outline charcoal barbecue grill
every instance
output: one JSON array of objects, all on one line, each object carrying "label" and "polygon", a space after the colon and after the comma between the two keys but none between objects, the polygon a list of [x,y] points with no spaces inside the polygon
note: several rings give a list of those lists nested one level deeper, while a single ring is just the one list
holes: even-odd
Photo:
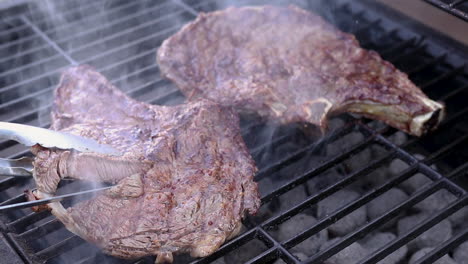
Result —
[{"label": "charcoal barbecue grill", "polygon": [[[263,122],[254,117],[243,117],[241,123],[243,135],[260,170],[256,177],[262,194],[262,207],[259,214],[244,221],[245,228],[240,235],[223,245],[214,255],[201,259],[192,259],[186,256],[176,256],[175,263],[220,263],[220,259],[251,263],[322,263],[370,234],[403,217],[420,203],[443,191],[451,195],[449,202],[397,237],[356,260],[357,263],[377,263],[436,225],[468,207],[468,117],[468,71],[464,64],[468,59],[468,48],[373,1],[288,1],[307,9],[313,10],[344,31],[354,34],[365,48],[375,50],[403,71],[431,98],[445,102],[448,115],[437,131],[421,138],[410,137],[402,142],[395,139],[402,133],[381,123],[343,114],[333,119],[330,131],[322,139],[301,124],[280,127]],[[1,11],[0,28],[0,120],[44,127],[48,127],[53,87],[57,84],[60,71],[70,65],[90,64],[133,98],[155,104],[173,105],[183,102],[184,98],[174,85],[160,77],[155,61],[155,51],[162,41],[203,11],[211,11],[227,6],[220,1],[213,0],[197,1],[188,0],[146,1],[89,1],[56,1],[53,6],[45,2],[22,1],[14,5],[7,1],[8,7]],[[154,263],[153,257],[130,261],[106,256],[97,248],[69,232],[48,212],[35,213],[28,209],[0,213],[0,256],[2,263]],[[429,181],[409,194],[408,198],[311,255],[300,259],[293,253],[298,244],[407,181],[417,175],[423,175]],[[314,213],[318,203],[337,192],[360,184],[398,160],[402,168],[375,185],[363,186],[361,195],[285,240],[278,239],[277,230],[298,213]],[[22,190],[35,186],[32,179],[0,176],[0,206],[26,201]],[[436,246],[416,263],[431,263],[448,254],[468,239],[468,224],[456,229],[449,238]],[[15,158],[29,155],[28,150],[12,141],[0,141],[0,157]],[[90,186],[74,181],[64,181],[59,189],[76,191]],[[373,153],[369,162],[361,162],[355,158],[367,151]],[[264,4],[268,1],[232,1],[231,4]],[[330,171],[341,173],[338,179],[326,181]],[[441,3],[446,1],[427,0],[433,3]],[[52,10],[54,15],[46,14],[45,10]],[[300,191],[305,195],[301,197],[294,195]]]}]

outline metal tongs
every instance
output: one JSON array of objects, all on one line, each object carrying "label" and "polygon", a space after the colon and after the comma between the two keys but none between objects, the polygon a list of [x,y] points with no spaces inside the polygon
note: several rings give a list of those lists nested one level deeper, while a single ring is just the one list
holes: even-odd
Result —
[{"label": "metal tongs", "polygon": [[[94,140],[71,134],[64,132],[60,132],[32,126],[5,122],[0,122],[0,138],[10,140],[16,141],[26,146],[32,146],[37,144],[43,147],[56,149],[67,150],[73,149],[82,152],[91,152],[117,156],[122,154],[111,146],[100,144]],[[32,162],[34,158],[25,157],[17,159],[6,159],[0,158],[0,176],[26,177],[31,177],[34,169]],[[111,188],[112,186],[100,188],[51,197],[35,201],[31,201],[0,206],[0,212],[8,210],[37,206],[52,202],[57,202],[62,200],[85,195],[95,192],[99,192]]]}]

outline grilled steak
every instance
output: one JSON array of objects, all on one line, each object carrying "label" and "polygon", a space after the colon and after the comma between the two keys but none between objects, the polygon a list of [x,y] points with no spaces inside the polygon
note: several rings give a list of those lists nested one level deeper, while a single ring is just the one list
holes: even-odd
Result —
[{"label": "grilled steak", "polygon": [[354,36],[341,32],[318,16],[294,6],[286,7],[261,6],[255,7],[229,8],[225,10],[208,13],[202,13],[192,22],[164,42],[158,51],[157,58],[162,74],[173,81],[189,99],[209,98],[224,105],[234,106],[241,111],[255,112],[264,117],[284,123],[301,121],[313,123],[325,129],[328,115],[344,112],[358,113],[370,118],[381,120],[392,126],[417,136],[436,127],[443,117],[444,107],[439,103],[432,101],[401,72],[388,62],[384,61],[376,52],[362,49]]},{"label": "grilled steak", "polygon": [[103,76],[86,66],[79,66],[67,70],[62,76],[56,92],[52,116],[52,129],[64,131],[94,139],[101,143],[110,145],[122,152],[123,156],[108,156],[99,154],[47,149],[37,146],[33,147],[35,169],[34,174],[38,189],[37,198],[48,197],[54,193],[61,178],[65,177],[111,183],[115,186],[94,198],[66,209],[59,203],[48,204],[53,214],[72,232],[102,248],[105,253],[122,258],[137,258],[149,255],[158,255],[156,263],[172,262],[172,253],[186,252],[197,258],[213,253],[222,243],[239,233],[241,220],[247,212],[254,214],[259,206],[257,186],[253,179],[256,169],[240,134],[237,114],[212,102],[202,101],[172,107],[156,106],[135,101],[111,85]]}]

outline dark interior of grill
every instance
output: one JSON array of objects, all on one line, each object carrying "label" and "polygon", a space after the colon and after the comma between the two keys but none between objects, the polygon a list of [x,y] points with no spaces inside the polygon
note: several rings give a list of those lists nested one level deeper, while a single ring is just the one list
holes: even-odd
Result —
[{"label": "dark interior of grill", "polygon": [[[465,66],[468,56],[466,47],[373,1],[274,1],[280,5],[291,3],[318,13],[342,30],[354,34],[363,47],[376,51],[403,71],[432,99],[445,102],[448,115],[437,130],[421,138],[411,137],[381,123],[346,114],[331,119],[328,133],[322,136],[312,127],[302,124],[279,126],[245,115],[241,120],[242,134],[259,168],[256,178],[261,192],[262,206],[258,215],[246,219],[241,234],[223,245],[215,254],[200,260],[183,255],[175,257],[175,263],[341,263],[407,263],[415,251],[415,243],[425,243],[424,237],[444,223],[450,223],[450,233],[414,263],[432,263],[441,258],[454,258],[456,249],[468,239],[468,201],[468,118],[468,71]],[[232,5],[265,4],[271,1],[221,1],[215,0],[129,1],[73,1],[34,1],[12,6],[2,11],[0,22],[0,119],[6,121],[48,127],[53,90],[63,69],[74,64],[90,64],[133,98],[154,104],[172,105],[182,103],[184,98],[174,85],[159,76],[154,54],[161,42],[197,16],[198,12],[208,12]],[[99,249],[71,233],[48,212],[33,213],[29,208],[0,214],[0,256],[4,263],[154,263],[154,256],[138,260],[123,260],[104,255]],[[4,205],[25,201],[23,190],[34,187],[33,179],[0,176],[0,204]],[[15,142],[2,140],[0,144],[0,157],[13,158],[29,155],[28,150]],[[333,226],[362,211],[366,211],[365,221],[338,236]],[[63,193],[87,189],[90,185],[74,181],[62,181],[60,189]],[[394,233],[392,238],[361,251],[375,233]],[[399,229],[402,219],[421,215],[412,225]],[[390,259],[404,249],[406,253],[396,262]],[[318,249],[307,251],[315,243],[323,243]],[[320,238],[325,231],[328,238]]]}]

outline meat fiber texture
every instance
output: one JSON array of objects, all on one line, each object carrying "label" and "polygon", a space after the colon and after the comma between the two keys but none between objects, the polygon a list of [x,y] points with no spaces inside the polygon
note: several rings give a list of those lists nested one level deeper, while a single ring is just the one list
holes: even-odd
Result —
[{"label": "meat fiber texture", "polygon": [[309,122],[319,126],[324,130],[327,126],[327,116],[344,112],[354,112],[373,119],[381,120],[394,127],[414,135],[419,136],[436,127],[444,116],[444,106],[440,103],[432,101],[401,72],[390,63],[384,60],[375,52],[362,49],[354,36],[340,31],[316,15],[294,6],[284,7],[258,6],[254,7],[229,8],[225,10],[208,13],[201,13],[196,20],[183,27],[180,31],[163,42],[157,53],[157,59],[162,75],[172,80],[189,99],[208,98],[224,105],[234,106],[241,112],[254,112],[263,117],[283,123],[298,122]]},{"label": "meat fiber texture", "polygon": [[115,184],[115,186],[94,198],[65,209],[60,203],[53,203],[49,205],[54,215],[72,232],[102,248],[105,253],[122,258],[137,258],[149,255],[157,255],[157,263],[172,262],[172,253],[186,252],[195,257],[202,257],[213,253],[219,246],[240,232],[242,218],[248,213],[255,214],[260,203],[256,184],[253,180],[256,168],[241,137],[237,114],[212,102],[202,101],[175,106],[155,106],[133,100],[109,83],[103,76],[87,66],[77,66],[65,71],[55,92],[51,129],[67,132],[96,140],[100,143],[109,145],[122,152],[123,156],[111,156],[93,153],[46,149],[35,145],[32,150],[35,155],[34,172],[39,199],[53,195],[60,180],[65,177]]}]

